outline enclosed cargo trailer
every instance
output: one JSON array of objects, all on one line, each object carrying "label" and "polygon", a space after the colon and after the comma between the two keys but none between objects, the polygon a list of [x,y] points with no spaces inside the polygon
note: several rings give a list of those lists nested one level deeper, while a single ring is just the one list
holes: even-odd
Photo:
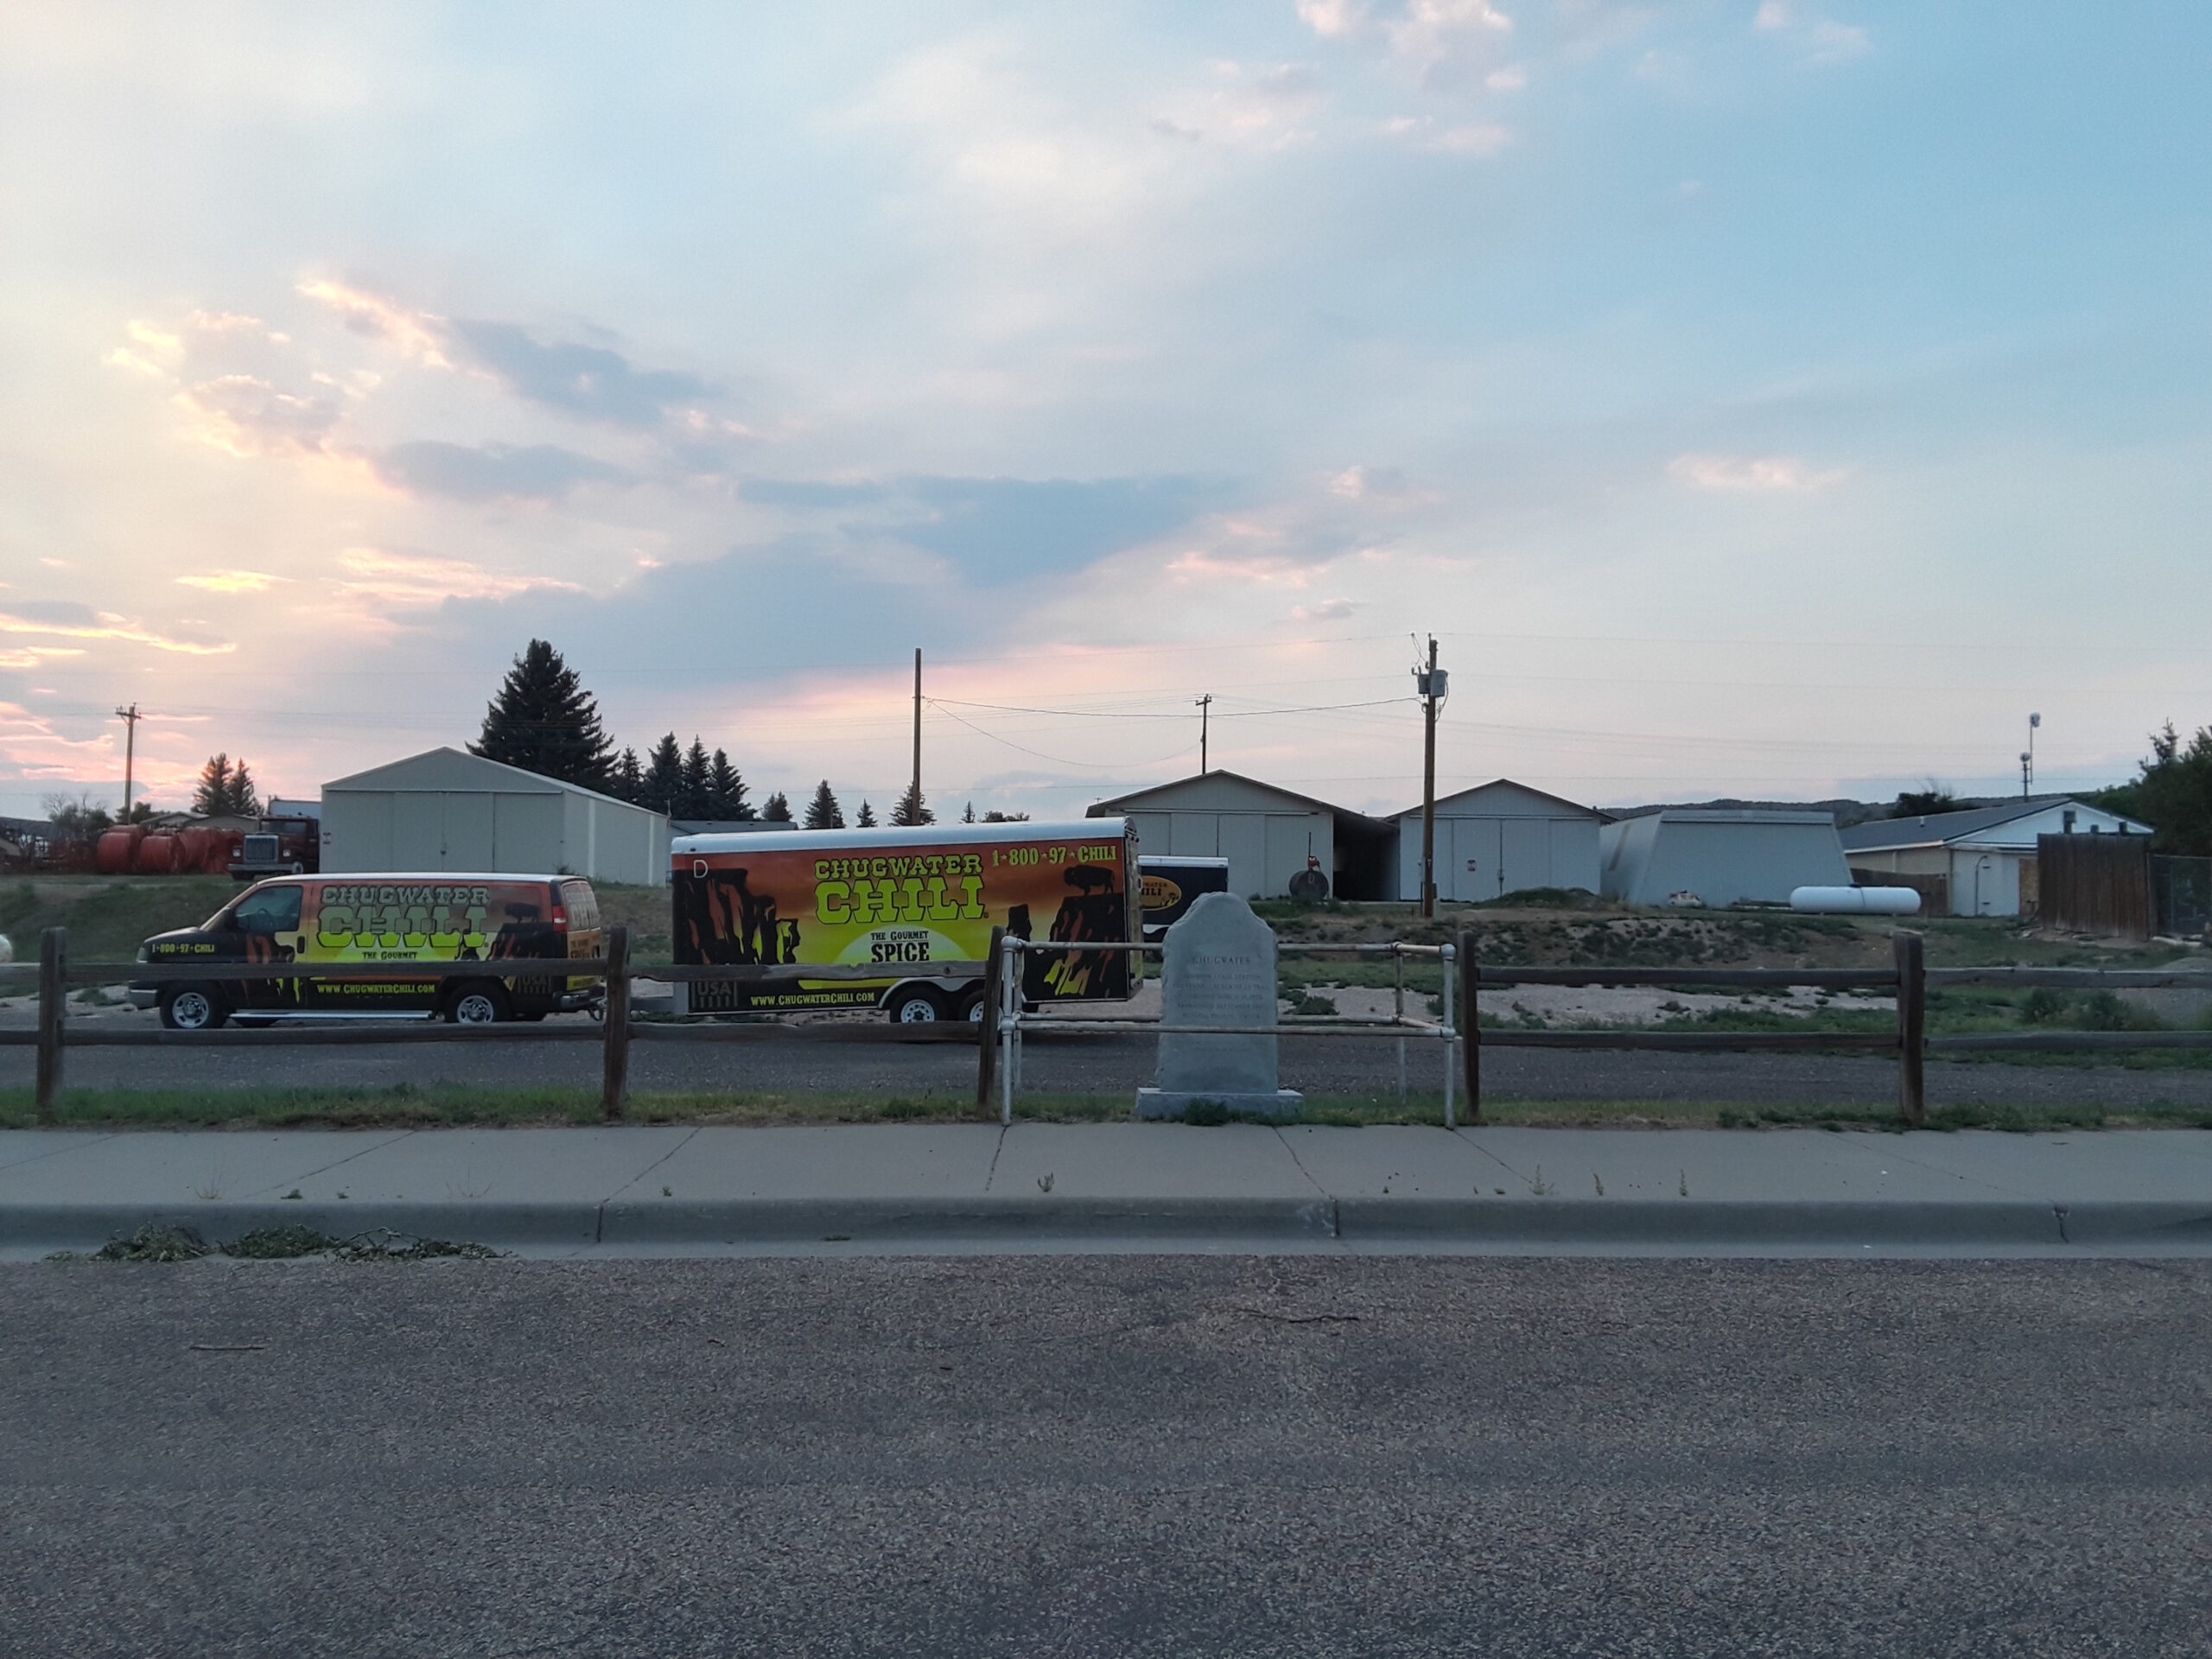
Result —
[{"label": "enclosed cargo trailer", "polygon": [[[1141,936],[1135,838],[1124,819],[1096,817],[1067,823],[1016,823],[683,836],[671,843],[672,943],[678,964],[883,965],[881,979],[808,981],[803,972],[757,982],[694,983],[687,988],[690,1012],[782,1012],[881,1007],[896,1020],[918,1021],[976,1017],[984,989],[981,979],[931,973],[940,964],[985,963],[994,927],[1036,943],[1133,942]],[[1027,951],[1021,995],[1027,1003],[1127,999],[1135,983],[1127,953]]]}]

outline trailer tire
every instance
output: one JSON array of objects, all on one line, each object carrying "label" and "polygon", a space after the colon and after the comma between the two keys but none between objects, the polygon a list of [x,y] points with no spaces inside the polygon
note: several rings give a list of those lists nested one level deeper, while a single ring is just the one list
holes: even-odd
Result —
[{"label": "trailer tire", "polygon": [[887,1017],[895,1023],[934,1023],[945,1020],[948,1012],[942,997],[932,987],[909,985],[895,989],[887,1000],[885,1006]]}]

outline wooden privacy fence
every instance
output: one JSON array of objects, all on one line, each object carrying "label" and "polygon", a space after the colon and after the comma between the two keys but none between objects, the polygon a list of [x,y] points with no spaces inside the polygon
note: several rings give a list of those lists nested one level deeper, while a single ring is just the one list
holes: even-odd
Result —
[{"label": "wooden privacy fence", "polygon": [[2148,939],[2155,925],[2151,847],[2149,836],[2064,834],[2038,836],[2037,858],[2040,921],[2047,927],[2099,936]]},{"label": "wooden privacy fence", "polygon": [[[1139,1030],[1204,1034],[1338,1034],[1397,1039],[1400,1091],[1404,1091],[1407,1039],[1440,1040],[1459,1063],[1446,1069],[1446,1121],[1482,1122],[1482,1050],[1503,1047],[1694,1052],[1885,1053],[1897,1056],[1899,1115],[1916,1126],[1925,1121],[1924,1057],[1964,1052],[2088,1052],[2212,1048],[2212,1031],[2050,1031],[1926,1034],[1926,997],[1930,987],[2107,990],[2204,987],[2205,976],[2183,970],[1995,967],[1928,969],[1920,933],[1896,931],[1891,965],[1869,969],[1722,969],[1688,967],[1520,966],[1479,962],[1471,931],[1446,946],[1281,944],[1282,955],[1385,957],[1395,963],[1395,1013],[1379,1016],[1290,1016],[1268,1027],[1182,1027],[1123,1014],[1081,1019],[1022,1007],[1019,961],[1026,950],[1158,953],[1160,946],[1128,943],[1033,944],[995,932],[988,962],[931,963],[931,978],[988,978],[982,1021],[798,1025],[777,1020],[666,1023],[632,1016],[633,982],[755,983],[882,980],[881,965],[694,965],[631,963],[624,927],[607,928],[605,957],[424,963],[68,963],[65,929],[47,930],[37,963],[0,966],[0,985],[35,976],[39,1005],[35,1029],[0,1030],[0,1046],[36,1047],[36,1117],[48,1123],[68,1049],[319,1046],[430,1042],[596,1043],[602,1050],[602,1110],[610,1122],[624,1116],[632,1043],[976,1042],[981,1035],[976,1103],[1010,1122],[1024,1033],[1106,1034]],[[604,977],[608,991],[599,1025],[448,1025],[428,1020],[186,1032],[141,1027],[68,1029],[65,1001],[71,986],[343,980],[414,982],[543,978]],[[1475,1018],[1478,991],[1519,985],[1752,990],[1796,987],[1889,993],[1897,998],[1894,1025],[1876,1032],[1483,1027]],[[1405,1013],[1405,964],[1433,961],[1444,969],[1443,1017],[1431,1021]]]}]

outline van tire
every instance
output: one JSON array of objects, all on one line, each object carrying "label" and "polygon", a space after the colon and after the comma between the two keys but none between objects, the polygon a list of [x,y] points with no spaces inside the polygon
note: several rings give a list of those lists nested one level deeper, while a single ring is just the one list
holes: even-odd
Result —
[{"label": "van tire", "polygon": [[943,999],[934,988],[925,986],[911,985],[894,990],[885,1004],[887,1017],[894,1023],[933,1023],[947,1019],[947,1011]]},{"label": "van tire", "polygon": [[185,1031],[213,1030],[222,1027],[230,1016],[230,1008],[213,986],[197,984],[182,984],[165,989],[159,997],[158,1007],[162,1024],[168,1029]]},{"label": "van tire", "polygon": [[482,1025],[507,1022],[513,1018],[511,1003],[505,988],[495,982],[462,983],[448,995],[443,1011],[447,1023],[461,1025]]}]

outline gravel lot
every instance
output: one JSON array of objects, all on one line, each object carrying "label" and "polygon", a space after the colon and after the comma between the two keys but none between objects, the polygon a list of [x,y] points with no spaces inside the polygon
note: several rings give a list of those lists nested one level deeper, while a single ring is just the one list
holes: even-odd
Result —
[{"label": "gravel lot", "polygon": [[0,1268],[0,1615],[11,1655],[800,1654],[1559,1654],[2199,1655],[2212,1617],[2212,1394],[2205,1380],[2212,1270],[2198,1264],[1067,1258]]}]

